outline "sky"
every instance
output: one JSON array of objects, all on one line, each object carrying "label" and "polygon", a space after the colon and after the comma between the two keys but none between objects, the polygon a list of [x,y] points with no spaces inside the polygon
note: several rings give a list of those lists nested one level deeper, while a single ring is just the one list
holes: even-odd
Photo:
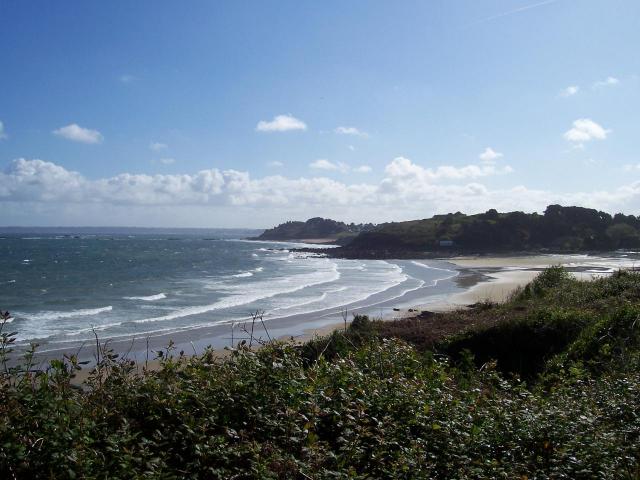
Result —
[{"label": "sky", "polygon": [[286,220],[322,216],[350,222],[399,221],[458,211],[474,213],[488,210],[542,212],[548,204],[576,205],[640,215],[640,3],[635,0],[419,0],[389,1],[367,0],[232,0],[65,2],[0,0],[0,226],[268,227]]}]

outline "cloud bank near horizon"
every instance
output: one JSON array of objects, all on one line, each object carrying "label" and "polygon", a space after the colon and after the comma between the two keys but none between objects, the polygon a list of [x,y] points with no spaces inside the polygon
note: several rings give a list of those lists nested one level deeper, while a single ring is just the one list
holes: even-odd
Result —
[{"label": "cloud bank near horizon", "polygon": [[[333,217],[341,220],[378,222],[424,218],[434,214],[458,211],[475,213],[494,208],[501,210],[542,211],[550,203],[593,207],[611,212],[636,210],[640,205],[640,180],[611,190],[559,193],[528,188],[522,185],[494,190],[476,180],[483,178],[510,174],[512,167],[487,164],[426,168],[404,157],[397,157],[386,165],[382,181],[375,183],[348,183],[321,176],[292,178],[277,174],[254,179],[248,172],[213,168],[190,174],[159,174],[153,175],[124,173],[108,178],[91,179],[54,163],[36,159],[15,159],[0,176],[0,204],[4,204],[7,212],[21,210],[23,218],[29,218],[29,214],[53,209],[64,218],[86,218],[86,224],[97,221],[109,226],[121,221],[134,208],[152,223],[140,226],[151,226],[163,218],[158,212],[172,211],[184,214],[181,225],[198,226],[215,225],[215,218],[232,217],[238,225],[252,226],[259,212],[261,221],[276,222],[299,216],[304,212]],[[220,216],[203,221],[202,215],[213,211]],[[102,211],[101,219],[97,220],[88,212]],[[8,214],[0,215],[0,221],[6,222]]]}]

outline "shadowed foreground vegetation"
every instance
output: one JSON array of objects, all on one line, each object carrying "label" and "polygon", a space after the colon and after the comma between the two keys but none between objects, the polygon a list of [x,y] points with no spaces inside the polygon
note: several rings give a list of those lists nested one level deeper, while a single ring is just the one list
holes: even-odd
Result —
[{"label": "shadowed foreground vegetation", "polygon": [[[47,371],[32,371],[29,353],[21,366],[3,369],[0,391],[0,478],[537,478],[640,478],[640,273],[621,272],[595,282],[577,282],[558,267],[547,270],[504,305],[481,304],[470,310],[394,322],[377,322],[356,316],[349,329],[305,344],[274,343],[254,352],[240,345],[229,358],[221,359],[211,351],[197,357],[173,357],[162,351],[160,370],[137,374],[134,364],[105,351],[83,388],[72,387],[71,378],[80,366],[73,357],[51,363]],[[9,357],[13,335],[2,333],[2,359]]]}]

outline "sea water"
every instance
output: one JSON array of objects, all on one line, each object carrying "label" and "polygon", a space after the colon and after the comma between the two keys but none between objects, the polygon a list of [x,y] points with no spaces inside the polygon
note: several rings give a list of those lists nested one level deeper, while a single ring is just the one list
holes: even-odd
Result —
[{"label": "sea water", "polygon": [[438,261],[345,260],[292,251],[303,244],[247,241],[243,239],[260,232],[241,230],[67,229],[39,229],[35,230],[4,230],[0,232],[0,310],[10,310],[12,317],[11,330],[17,331],[19,343],[36,341],[42,344],[63,344],[91,339],[95,333],[103,339],[185,332],[192,329],[244,321],[257,311],[263,311],[265,323],[292,317],[313,319],[342,309],[369,313],[420,297],[441,294],[448,288],[454,288],[452,280],[458,273],[449,263]]}]

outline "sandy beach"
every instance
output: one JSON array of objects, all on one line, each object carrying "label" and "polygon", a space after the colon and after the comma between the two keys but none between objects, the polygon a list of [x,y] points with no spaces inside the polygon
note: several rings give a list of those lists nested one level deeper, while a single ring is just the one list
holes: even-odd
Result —
[{"label": "sandy beach", "polygon": [[[457,279],[462,291],[437,299],[430,299],[425,303],[418,303],[409,308],[400,308],[381,317],[385,320],[412,317],[424,310],[435,312],[445,312],[468,307],[472,304],[483,301],[498,303],[506,301],[513,292],[529,283],[543,270],[551,266],[560,265],[566,268],[579,280],[588,280],[609,274],[621,268],[634,268],[634,264],[621,257],[615,257],[580,255],[523,255],[521,256],[469,256],[449,258],[448,262],[454,265],[460,270],[461,274]],[[306,330],[302,336],[296,337],[300,341],[305,341],[316,336],[326,335],[337,329],[344,328],[344,323],[333,323],[320,327]]]},{"label": "sandy beach", "polygon": [[[608,275],[621,268],[635,268],[634,262],[621,257],[615,257],[584,255],[525,255],[521,256],[468,256],[450,258],[449,262],[464,270],[475,272],[483,277],[464,291],[452,295],[439,301],[416,305],[412,310],[416,311],[427,310],[437,312],[449,311],[462,308],[474,303],[486,301],[498,303],[506,301],[514,290],[524,286],[533,280],[541,271],[551,266],[559,265],[568,269],[570,273],[580,280],[590,280],[603,275]],[[402,310],[396,317],[412,316],[416,313]]]}]

